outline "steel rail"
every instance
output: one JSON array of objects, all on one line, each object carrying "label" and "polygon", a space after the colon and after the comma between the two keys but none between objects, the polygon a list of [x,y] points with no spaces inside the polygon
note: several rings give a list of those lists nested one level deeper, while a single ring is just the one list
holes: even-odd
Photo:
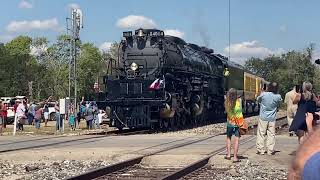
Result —
[{"label": "steel rail", "polygon": [[[177,179],[181,178],[203,167],[208,164],[210,158],[218,154],[222,153],[226,151],[226,147],[225,146],[221,148],[210,153],[205,157],[191,164],[172,173],[163,178],[162,179],[162,180],[166,180]],[[243,144],[247,143],[255,139],[255,135],[251,135],[247,138],[242,140],[240,140],[240,145]],[[287,124],[287,122],[285,122],[278,125],[276,125],[276,129],[281,128]],[[286,121],[282,119],[284,119],[287,117],[281,117],[276,120],[277,122]],[[256,125],[250,127],[251,129],[251,130],[256,128],[258,126]]]},{"label": "steel rail", "polygon": [[152,152],[146,153],[138,157],[133,158],[114,164],[92,170],[88,172],[86,172],[77,176],[66,178],[68,180],[78,180],[76,179],[83,180],[92,179],[97,178],[103,175],[106,175],[125,168],[135,165],[140,163],[143,158],[154,155],[164,152],[174,149],[189,145],[207,140],[224,134],[225,133],[219,133],[219,134],[208,136],[210,137],[199,138],[201,139],[192,140],[178,144],[173,145],[169,147],[160,149],[161,150],[156,150]]},{"label": "steel rail", "polygon": [[[192,140],[178,144],[165,148],[148,153],[142,155],[137,157],[133,158],[117,163],[102,167],[86,172],[76,176],[65,178],[68,180],[81,180],[94,179],[126,168],[139,164],[142,160],[143,158],[154,155],[174,149],[186,146],[207,140],[221,135],[225,135],[225,133],[220,133],[206,137],[194,140]],[[178,177],[182,175],[186,175],[193,172],[189,170],[196,170],[202,167],[207,164],[209,159],[208,160],[209,155],[211,158],[212,156],[220,153],[225,151],[225,146],[221,148],[210,153],[209,153],[207,157],[198,161],[194,163],[189,166],[179,170],[165,177],[162,179],[176,179],[173,177]],[[241,140],[240,144],[248,142],[255,138],[255,136],[251,134],[248,138]],[[253,125],[255,126],[250,126],[249,129],[253,129],[257,127],[257,125]],[[285,118],[283,117],[276,119],[279,120]]]}]

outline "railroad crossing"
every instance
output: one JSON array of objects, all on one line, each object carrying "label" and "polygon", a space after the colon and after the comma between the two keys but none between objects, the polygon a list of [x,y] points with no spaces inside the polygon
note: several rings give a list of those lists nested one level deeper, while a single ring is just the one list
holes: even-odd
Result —
[{"label": "railroad crossing", "polygon": [[[223,177],[235,178],[241,176],[246,176],[250,179],[260,176],[258,171],[251,174],[240,174],[249,171],[260,166],[266,168],[265,171],[274,172],[279,172],[261,179],[277,178],[278,179],[286,179],[287,170],[298,146],[297,138],[288,136],[287,128],[279,128],[284,126],[284,119],[281,124],[279,120],[277,126],[279,127],[277,133],[276,152],[274,156],[256,154],[255,144],[256,140],[254,130],[241,137],[239,155],[241,162],[237,163],[224,159],[225,153],[225,133],[219,133],[208,135],[204,135],[186,134],[177,132],[169,133],[153,133],[121,135],[121,134],[94,135],[80,136],[52,136],[30,137],[13,137],[10,140],[5,137],[0,137],[0,159],[7,161],[14,161],[26,164],[25,168],[30,170],[20,177],[32,177],[37,172],[43,168],[35,163],[27,163],[41,161],[54,162],[53,166],[60,166],[58,162],[89,161],[96,162],[102,160],[108,162],[103,166],[92,166],[84,171],[72,170],[76,172],[57,178],[59,179],[138,179],[219,179]],[[15,177],[19,177],[18,173]]]}]

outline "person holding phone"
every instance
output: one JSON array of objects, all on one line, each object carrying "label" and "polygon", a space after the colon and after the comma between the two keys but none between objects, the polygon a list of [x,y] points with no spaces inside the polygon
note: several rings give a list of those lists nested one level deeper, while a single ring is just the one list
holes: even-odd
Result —
[{"label": "person holding phone", "polygon": [[298,104],[298,108],[291,125],[289,129],[291,131],[293,131],[297,133],[299,144],[301,144],[302,143],[304,136],[313,131],[313,125],[319,118],[319,114],[315,111],[317,111],[317,106],[320,106],[320,103],[317,98],[313,91],[313,87],[311,83],[309,82],[304,82],[302,86],[302,89],[300,93],[296,93],[293,102],[294,104]]},{"label": "person holding phone", "polygon": [[[292,122],[297,110],[298,106],[297,104],[293,104],[293,101],[297,92],[298,94],[300,91],[300,85],[295,85],[292,90],[286,93],[284,102],[286,103],[287,107],[287,118],[289,127],[291,126]],[[292,136],[293,136],[293,132],[289,132],[289,135]]]},{"label": "person holding phone", "polygon": [[258,123],[257,134],[256,146],[257,150],[257,154],[264,155],[267,148],[267,154],[270,155],[274,155],[275,139],[275,124],[277,111],[282,100],[282,98],[280,94],[278,94],[278,83],[274,82],[273,82],[268,85],[267,92],[261,92],[261,93],[257,98],[257,102],[260,103],[260,111]]}]

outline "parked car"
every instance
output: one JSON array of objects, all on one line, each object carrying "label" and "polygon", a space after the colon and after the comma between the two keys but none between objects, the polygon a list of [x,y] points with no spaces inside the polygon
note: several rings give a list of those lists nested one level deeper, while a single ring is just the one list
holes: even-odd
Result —
[{"label": "parked car", "polygon": [[1,97],[1,99],[0,97],[1,101],[7,104],[11,102],[9,101],[14,98],[12,97]]},{"label": "parked car", "polygon": [[49,102],[48,104],[49,116],[49,120],[53,120],[51,121],[55,120],[55,112],[56,114],[55,106],[55,102]]}]

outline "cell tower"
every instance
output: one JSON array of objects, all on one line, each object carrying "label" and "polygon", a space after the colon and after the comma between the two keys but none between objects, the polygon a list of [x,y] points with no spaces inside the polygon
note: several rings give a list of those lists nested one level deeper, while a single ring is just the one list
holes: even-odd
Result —
[{"label": "cell tower", "polygon": [[70,49],[69,70],[69,90],[68,94],[70,99],[72,102],[74,109],[74,114],[76,118],[77,108],[77,53],[78,55],[77,48],[77,42],[80,41],[80,29],[83,28],[83,20],[82,11],[79,9],[72,9],[71,12],[71,18],[66,18],[67,24],[67,35],[68,33],[70,40]]}]

